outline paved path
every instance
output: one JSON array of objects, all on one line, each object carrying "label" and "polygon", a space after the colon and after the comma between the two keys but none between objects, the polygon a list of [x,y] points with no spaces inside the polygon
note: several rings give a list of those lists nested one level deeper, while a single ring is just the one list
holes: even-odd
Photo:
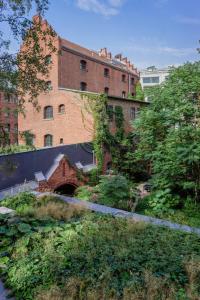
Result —
[{"label": "paved path", "polygon": [[0,279],[0,300],[9,300],[7,299],[12,300],[14,300],[14,298],[8,298],[7,295],[8,297],[8,292],[4,287],[2,282]]},{"label": "paved path", "polygon": [[59,198],[68,203],[77,204],[78,204],[85,207],[90,210],[106,214],[110,214],[116,217],[130,218],[131,219],[138,222],[143,222],[151,224],[158,226],[162,226],[167,227],[171,229],[183,231],[183,232],[194,233],[200,235],[200,228],[196,228],[185,225],[182,225],[168,221],[156,218],[138,214],[130,212],[101,205],[86,201],[81,200],[74,198],[69,197],[51,193],[44,193],[34,192],[36,195],[41,196],[45,194],[49,194],[54,195]]}]

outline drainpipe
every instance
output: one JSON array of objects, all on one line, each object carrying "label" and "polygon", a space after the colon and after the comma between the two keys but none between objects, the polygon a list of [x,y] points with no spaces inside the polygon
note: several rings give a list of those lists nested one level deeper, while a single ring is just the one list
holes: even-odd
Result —
[{"label": "drainpipe", "polygon": [[128,89],[130,95],[130,74],[128,74]]}]

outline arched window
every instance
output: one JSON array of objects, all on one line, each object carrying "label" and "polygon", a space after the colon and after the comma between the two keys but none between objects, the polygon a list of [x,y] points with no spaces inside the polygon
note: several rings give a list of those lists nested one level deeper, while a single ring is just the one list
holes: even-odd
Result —
[{"label": "arched window", "polygon": [[109,70],[110,69],[106,68],[104,70],[104,75],[105,77],[109,77]]},{"label": "arched window", "polygon": [[122,76],[122,82],[126,82],[126,75],[124,73]]},{"label": "arched window", "polygon": [[126,96],[126,92],[124,90],[122,93],[122,98],[125,98]]},{"label": "arched window", "polygon": [[52,119],[53,117],[53,107],[51,106],[47,106],[45,107],[44,108],[44,119]]},{"label": "arched window", "polygon": [[135,79],[134,81],[134,77],[132,77],[131,80],[131,84],[134,85]]},{"label": "arched window", "polygon": [[65,106],[66,105],[63,104],[59,105],[58,110],[58,111],[60,114],[64,114],[65,112]]},{"label": "arched window", "polygon": [[48,134],[44,136],[44,147],[51,147],[53,144],[53,136],[50,134]]},{"label": "arched window", "polygon": [[104,92],[107,96],[109,93],[109,88],[107,87],[105,87]]},{"label": "arched window", "polygon": [[87,66],[87,62],[85,60],[81,60],[80,63],[80,70],[82,70],[86,71]]},{"label": "arched window", "polygon": [[86,91],[87,89],[87,83],[83,82],[81,82],[80,85],[80,90],[82,91]]}]

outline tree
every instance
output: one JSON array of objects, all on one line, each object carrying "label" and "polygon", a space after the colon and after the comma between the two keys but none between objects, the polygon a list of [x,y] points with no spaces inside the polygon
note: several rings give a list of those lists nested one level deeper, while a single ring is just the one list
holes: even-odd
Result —
[{"label": "tree", "polygon": [[[143,159],[151,162],[152,170],[152,179],[154,190],[159,194],[157,204],[163,203],[171,207],[174,205],[180,204],[181,200],[189,196],[200,202],[200,107],[200,62],[188,63],[171,71],[169,78],[164,84],[155,87],[151,89],[152,102],[149,108],[142,111],[140,117],[134,124],[139,141],[138,147],[136,153],[137,159]],[[173,203],[172,199],[175,199]]]},{"label": "tree", "polygon": [[141,83],[139,82],[137,82],[136,87],[136,94],[135,98],[136,100],[140,100],[144,101],[145,97],[144,92],[142,89]]},{"label": "tree", "polygon": [[[48,7],[48,0],[0,0],[0,23],[4,24],[6,28],[11,31],[13,39],[19,43],[23,43],[23,46],[18,53],[13,53],[9,50],[13,40],[6,39],[6,33],[0,30],[0,91],[7,94],[15,94],[18,98],[18,111],[23,112],[23,104],[26,99],[38,108],[37,101],[37,97],[40,93],[49,90],[46,82],[49,71],[49,62],[47,59],[47,53],[50,54],[56,51],[54,44],[54,39],[56,35],[53,29],[49,26],[45,27],[42,18]],[[28,17],[30,12],[35,12],[38,16],[30,20]],[[44,47],[46,51],[44,54]],[[5,139],[5,135],[2,135]],[[0,126],[2,128],[1,123]]]}]

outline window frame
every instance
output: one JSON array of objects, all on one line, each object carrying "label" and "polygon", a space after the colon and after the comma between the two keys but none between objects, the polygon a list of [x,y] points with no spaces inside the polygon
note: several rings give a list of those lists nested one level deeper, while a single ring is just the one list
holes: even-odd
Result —
[{"label": "window frame", "polygon": [[82,59],[81,61],[80,59],[80,70],[83,71],[87,71],[87,61],[86,61]]},{"label": "window frame", "polygon": [[[58,107],[58,113],[61,114],[65,114],[65,104],[60,104]],[[63,110],[61,109],[64,108]]]},{"label": "window frame", "polygon": [[126,91],[122,91],[122,98],[125,99],[126,97]]},{"label": "window frame", "polygon": [[110,69],[108,68],[104,68],[104,77],[109,78],[110,76]]},{"label": "window frame", "polygon": [[[43,110],[43,119],[45,120],[49,120],[53,119],[53,106],[47,105],[49,106],[45,106]],[[51,111],[48,111],[48,109],[51,109]]]},{"label": "window frame", "polygon": [[[80,91],[87,91],[87,83],[85,82],[80,82]],[[83,87],[84,85],[84,89]]]},{"label": "window frame", "polygon": [[122,74],[122,82],[124,82],[125,84],[126,80],[126,75],[124,74]]},{"label": "window frame", "polygon": [[[53,135],[49,134],[46,134],[44,137],[44,147],[52,147],[53,145]],[[49,142],[47,139],[50,138]],[[48,141],[48,143],[46,142]]]}]

